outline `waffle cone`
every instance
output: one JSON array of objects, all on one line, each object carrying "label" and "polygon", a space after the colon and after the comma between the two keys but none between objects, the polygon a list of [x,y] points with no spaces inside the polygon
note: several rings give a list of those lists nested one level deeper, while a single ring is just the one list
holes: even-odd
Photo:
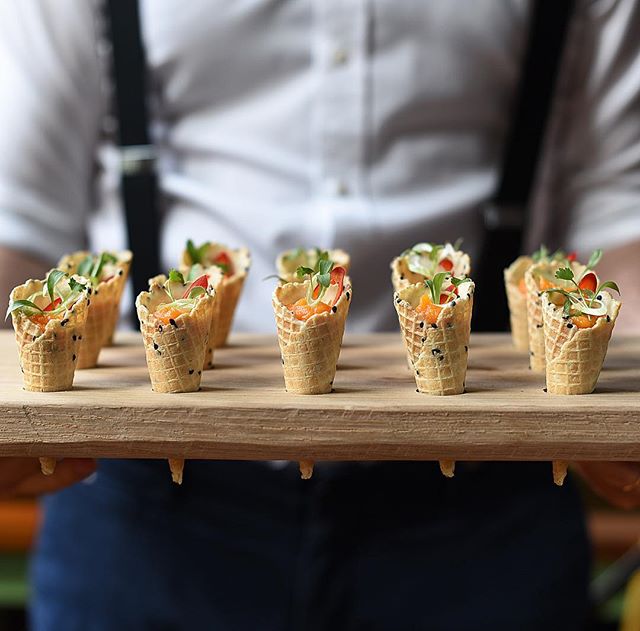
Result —
[{"label": "waffle cone", "polygon": [[[93,288],[82,342],[80,349],[77,367],[81,369],[96,367],[101,348],[108,346],[113,335],[119,316],[120,301],[126,282],[131,264],[132,256],[130,250],[116,253],[118,261],[116,265],[117,272],[113,277]],[[58,268],[70,274],[77,273],[78,266],[91,253],[86,251],[79,251],[63,257],[58,264]]]},{"label": "waffle cone", "polygon": [[[25,390],[40,392],[69,391],[72,387],[76,365],[87,316],[88,295],[83,291],[76,301],[63,315],[60,319],[54,318],[50,319],[43,332],[41,328],[20,311],[14,311],[11,315],[18,349]],[[34,292],[42,292],[43,280],[30,280],[14,289],[10,296],[10,300],[28,299]]]},{"label": "waffle cone", "polygon": [[[215,243],[211,243],[208,250],[204,256],[205,266],[213,263],[217,255],[224,252],[231,258],[234,273],[230,276],[224,276],[217,291],[219,302],[213,340],[213,348],[225,346],[230,332],[237,304],[240,297],[245,280],[250,268],[251,262],[250,251],[246,248],[230,249],[223,245]],[[193,262],[187,250],[182,253],[181,266],[191,267]]]},{"label": "waffle cone", "polygon": [[172,480],[175,484],[181,485],[183,481],[183,477],[185,460],[183,459],[175,459],[169,458],[168,461],[170,469]]},{"label": "waffle cone", "polygon": [[160,285],[152,285],[148,292],[141,292],[136,300],[136,304],[153,391],[164,393],[193,392],[200,388],[201,376],[211,325],[214,297],[209,294],[201,295],[190,312],[181,315],[175,319],[175,326],[159,324],[153,313],[158,306],[170,300]]},{"label": "waffle cone", "polygon": [[520,282],[524,277],[526,271],[533,263],[531,257],[523,256],[516,259],[504,272],[505,287],[509,307],[512,341],[516,349],[524,351],[529,350],[529,342],[527,308],[527,295],[520,290]]},{"label": "waffle cone", "polygon": [[436,395],[450,395],[464,393],[473,298],[475,287],[472,282],[460,284],[458,298],[442,307],[435,325],[430,325],[424,320],[424,316],[415,309],[426,289],[423,283],[415,284],[400,290],[394,294],[394,303],[399,319],[401,331],[411,360],[417,387],[420,392]]},{"label": "waffle cone", "polygon": [[[315,256],[315,250],[309,248],[305,253],[298,256],[294,256],[295,250],[290,250],[280,253],[276,261],[276,267],[279,278],[287,282],[295,282],[299,280],[295,272],[299,266],[304,266],[309,267],[309,258]],[[350,263],[350,257],[348,253],[340,249],[332,249],[328,251],[329,260],[333,261],[335,267],[343,267],[346,273],[349,273]]]},{"label": "waffle cone", "polygon": [[[313,316],[306,322],[296,319],[291,311],[286,307],[306,295],[309,280],[302,283],[290,283],[277,287],[273,295],[272,303],[274,309],[284,372],[285,386],[287,392],[302,394],[321,394],[331,392],[334,379],[352,292],[350,280],[347,276],[344,281],[344,290],[335,306],[335,310]],[[327,291],[327,300],[331,300],[331,293],[337,289],[333,286]]]},{"label": "waffle cone", "polygon": [[[398,292],[402,289],[411,285],[425,281],[425,276],[411,271],[408,266],[408,260],[404,254],[393,259],[390,266],[392,271],[391,278],[394,291]],[[468,276],[471,272],[471,264],[470,257],[465,253],[461,251],[456,251],[452,257],[454,266],[451,271],[454,276],[459,277]]]},{"label": "waffle cone", "polygon": [[588,394],[594,390],[605,358],[609,342],[621,304],[612,298],[608,292],[602,291],[602,298],[607,310],[607,315],[598,318],[594,326],[590,328],[580,329],[571,323],[571,319],[565,319],[562,307],[554,304],[548,294],[542,295],[546,359],[546,383],[547,391],[552,394]]},{"label": "waffle cone", "polygon": [[[214,356],[215,346],[214,342],[217,329],[219,325],[221,300],[221,283],[223,279],[223,275],[221,269],[216,266],[210,266],[202,271],[207,274],[209,287],[213,290],[214,294],[213,313],[209,335],[209,341],[205,352],[204,369],[206,370],[214,368]],[[149,279],[149,285],[157,284],[163,285],[167,278],[165,275],[159,275]],[[179,271],[186,277],[189,272],[190,268],[181,264]]]}]

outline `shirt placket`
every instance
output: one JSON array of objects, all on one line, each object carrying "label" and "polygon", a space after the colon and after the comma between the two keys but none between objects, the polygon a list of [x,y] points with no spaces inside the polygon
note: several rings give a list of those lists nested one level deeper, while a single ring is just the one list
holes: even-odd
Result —
[{"label": "shirt placket", "polygon": [[349,209],[361,209],[365,186],[364,168],[365,164],[367,5],[367,0],[318,0],[315,5],[315,32],[314,61],[317,79],[314,119],[314,144],[316,155],[316,197],[325,220],[325,236],[332,242],[335,236],[335,223],[341,220],[339,216]]}]

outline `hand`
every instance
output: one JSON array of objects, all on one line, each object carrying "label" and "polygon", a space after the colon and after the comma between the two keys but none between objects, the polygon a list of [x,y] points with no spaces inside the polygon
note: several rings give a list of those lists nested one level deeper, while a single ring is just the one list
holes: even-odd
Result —
[{"label": "hand", "polygon": [[96,461],[89,459],[66,459],[58,461],[57,465],[53,474],[46,476],[42,473],[38,458],[0,458],[0,499],[35,496],[56,491],[82,480],[92,474],[96,468]]},{"label": "hand", "polygon": [[604,499],[616,507],[629,510],[640,507],[640,463],[628,462],[582,462],[575,465],[576,469],[594,491]]}]

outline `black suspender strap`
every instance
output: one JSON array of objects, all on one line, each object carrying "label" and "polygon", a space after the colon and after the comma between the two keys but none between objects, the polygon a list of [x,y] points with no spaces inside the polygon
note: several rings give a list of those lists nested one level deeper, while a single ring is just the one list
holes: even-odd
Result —
[{"label": "black suspender strap", "polygon": [[114,82],[116,115],[118,119],[118,141],[121,153],[121,191],[126,220],[129,247],[133,252],[132,278],[135,295],[148,287],[147,280],[160,271],[159,242],[160,215],[158,205],[159,198],[157,177],[155,169],[155,154],[149,135],[147,100],[147,77],[146,58],[141,36],[139,9],[137,0],[106,0],[107,22],[110,32],[112,47],[112,71]]},{"label": "black suspender strap", "polygon": [[532,190],[567,32],[573,10],[573,0],[537,0],[533,3],[527,47],[524,55],[519,87],[514,105],[514,111],[504,151],[502,172],[494,199],[483,208],[485,235],[482,251],[472,275],[478,284],[473,329],[479,331],[491,331],[508,330],[508,310],[501,272],[522,252],[524,228],[527,224],[527,209]]}]

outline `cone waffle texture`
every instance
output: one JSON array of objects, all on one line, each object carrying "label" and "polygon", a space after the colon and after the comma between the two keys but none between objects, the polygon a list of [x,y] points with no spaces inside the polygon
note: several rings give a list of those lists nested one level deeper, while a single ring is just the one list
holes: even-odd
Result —
[{"label": "cone waffle texture", "polygon": [[[212,243],[204,256],[205,264],[213,262],[217,255],[224,252],[231,258],[234,273],[230,276],[224,276],[219,286],[219,303],[213,343],[215,348],[225,346],[231,328],[236,307],[241,294],[244,283],[251,264],[250,252],[246,247],[232,250],[220,244]],[[186,249],[182,255],[181,265],[190,267],[193,263]]]},{"label": "cone waffle texture", "polygon": [[527,293],[520,290],[520,283],[524,276],[526,271],[533,263],[532,258],[523,256],[516,259],[504,272],[505,288],[509,307],[512,341],[516,349],[524,351],[529,350],[527,306]]},{"label": "cone waffle texture", "polygon": [[423,283],[412,285],[394,293],[394,303],[399,319],[401,331],[411,360],[417,387],[420,392],[436,395],[451,395],[464,393],[473,300],[475,287],[472,282],[460,284],[458,298],[450,303],[443,306],[434,325],[429,325],[422,314],[414,309],[420,302],[422,296],[427,290]]},{"label": "cone waffle texture", "polygon": [[[545,273],[549,276],[553,277],[556,271],[561,267],[563,263],[553,262],[542,262],[532,265],[525,273],[525,278],[529,351],[529,365],[533,372],[545,372],[545,351],[544,328],[542,309],[542,299],[537,278],[538,274]],[[577,263],[570,263],[577,278],[581,275],[585,267]],[[564,282],[556,279],[557,286],[565,286]]]},{"label": "cone waffle texture", "polygon": [[[321,394],[331,392],[342,341],[346,319],[352,295],[351,282],[347,276],[344,282],[344,289],[335,306],[336,310],[312,316],[307,322],[298,320],[286,306],[295,302],[306,295],[309,280],[302,283],[290,283],[277,287],[274,292],[272,301],[275,315],[284,373],[285,385],[287,392],[302,394]],[[332,293],[338,290],[332,285],[327,292],[327,301],[331,300]]]},{"label": "cone waffle texture", "polygon": [[599,318],[593,327],[580,329],[564,316],[563,308],[554,304],[546,293],[542,296],[546,355],[546,383],[547,391],[552,394],[588,394],[594,390],[605,358],[609,342],[621,304],[603,290],[602,297],[608,314]]},{"label": "cone waffle texture", "polygon": [[[391,277],[394,291],[397,292],[404,288],[414,284],[419,283],[425,280],[425,276],[411,271],[408,266],[408,258],[402,255],[392,259],[391,266],[392,273]],[[471,264],[470,257],[465,253],[461,251],[456,251],[449,258],[453,261],[452,275],[458,277],[469,276],[471,271]]]},{"label": "cone waffle texture", "polygon": [[[83,291],[74,304],[59,318],[51,318],[43,330],[20,311],[15,311],[11,314],[19,352],[20,364],[23,375],[24,388],[29,391],[48,392],[70,390],[72,387],[76,365],[84,331],[87,314],[88,295]],[[30,280],[11,291],[10,300],[28,299],[35,292],[42,293],[43,281],[37,280]]]},{"label": "cone waffle texture", "polygon": [[141,292],[136,301],[136,306],[140,324],[153,391],[164,393],[193,392],[200,388],[201,376],[213,313],[213,295],[204,294],[197,298],[195,305],[190,312],[181,315],[174,320],[175,324],[163,325],[153,315],[156,308],[170,300],[165,291],[158,285],[152,285],[149,292]]},{"label": "cone waffle texture", "polygon": [[[204,369],[212,369],[214,366],[214,355],[215,347],[214,343],[216,330],[219,325],[221,300],[221,284],[223,277],[221,269],[217,266],[212,266],[204,268],[203,272],[207,274],[209,287],[212,291],[214,300],[213,307],[213,313],[209,335],[209,341],[205,352]],[[168,278],[164,275],[159,275],[149,279],[149,285],[163,285]],[[190,270],[189,266],[181,265],[179,270],[183,275],[186,278]]]},{"label": "cone waffle texture", "polygon": [[[130,250],[117,253],[113,253],[117,259],[115,275],[105,282],[101,282],[98,286],[93,288],[82,342],[77,367],[81,369],[96,367],[100,352],[103,347],[108,345],[113,335],[119,316],[120,301],[126,282],[131,264],[132,256]],[[78,265],[92,253],[85,251],[80,251],[63,257],[58,264],[58,268],[70,274],[77,273]]]},{"label": "cone waffle texture", "polygon": [[[305,255],[298,256],[294,256],[296,250],[291,250],[281,253],[276,260],[276,268],[278,273],[278,277],[287,282],[296,282],[298,279],[296,271],[299,266],[308,266],[308,260],[316,255],[315,249],[308,249]],[[333,261],[335,267],[343,267],[348,274],[350,265],[350,257],[348,253],[340,249],[333,249],[328,251],[329,260]]]}]

